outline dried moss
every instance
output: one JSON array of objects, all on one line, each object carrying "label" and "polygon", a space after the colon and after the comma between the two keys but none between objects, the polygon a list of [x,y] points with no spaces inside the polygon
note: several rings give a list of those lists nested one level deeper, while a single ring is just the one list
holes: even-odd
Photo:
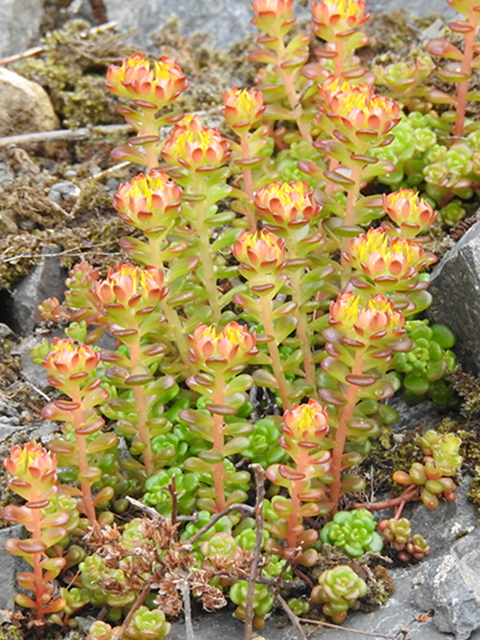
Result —
[{"label": "dried moss", "polygon": [[114,123],[123,121],[115,112],[115,98],[104,89],[105,75],[108,66],[133,53],[135,48],[125,44],[125,35],[92,30],[90,25],[83,21],[73,21],[66,24],[64,29],[54,31],[46,35],[42,42],[47,51],[39,57],[31,58],[16,64],[14,68],[18,73],[42,85],[50,95],[55,111],[65,125],[71,128],[89,125]]}]

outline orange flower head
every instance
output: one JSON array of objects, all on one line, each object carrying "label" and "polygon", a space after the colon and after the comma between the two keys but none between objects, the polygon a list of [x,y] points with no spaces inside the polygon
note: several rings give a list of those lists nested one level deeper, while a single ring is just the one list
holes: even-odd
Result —
[{"label": "orange flower head", "polygon": [[133,178],[131,182],[120,185],[114,197],[114,206],[118,213],[119,217],[133,226],[146,232],[163,226],[177,217],[181,208],[182,189],[161,170],[155,170],[146,175],[142,173]]},{"label": "orange flower head", "polygon": [[22,448],[18,445],[13,446],[9,457],[4,460],[4,466],[11,477],[8,482],[8,487],[26,500],[36,502],[41,499],[46,500],[44,507],[48,502],[48,498],[56,492],[55,484],[57,480],[56,470],[57,466],[57,458],[39,444],[31,442]]},{"label": "orange flower head", "polygon": [[365,307],[360,305],[360,298],[355,296],[353,292],[348,292],[340,295],[330,306],[330,313],[329,322],[341,335],[352,338],[363,337],[376,339],[385,337],[396,338],[404,333],[403,327],[405,320],[402,313],[394,310],[394,305],[393,301],[379,294],[370,299]]},{"label": "orange flower head", "polygon": [[221,332],[217,332],[216,328],[202,323],[196,327],[193,334],[188,336],[190,344],[190,360],[208,371],[222,369],[232,369],[241,370],[246,364],[249,358],[257,354],[258,350],[256,346],[256,334],[249,332],[248,328],[235,322],[231,322],[225,326]]},{"label": "orange flower head", "polygon": [[389,216],[400,228],[403,236],[407,238],[414,237],[428,228],[434,221],[438,214],[425,200],[419,197],[418,193],[410,189],[402,189],[387,195],[383,194],[383,206],[386,212]]},{"label": "orange flower head", "polygon": [[252,7],[256,15],[252,21],[258,28],[273,37],[281,37],[286,34],[294,23],[293,12],[294,11],[293,0],[253,0]]},{"label": "orange flower head", "polygon": [[400,121],[400,107],[396,102],[388,98],[375,94],[372,87],[360,84],[355,86],[349,85],[342,80],[334,79],[331,75],[319,89],[324,105],[321,109],[327,116],[337,124],[341,122],[348,132],[365,129],[385,135]]},{"label": "orange flower head", "polygon": [[224,164],[229,154],[231,143],[221,136],[218,130],[204,127],[197,115],[186,115],[173,129],[162,150],[163,157],[170,165],[178,165],[195,170],[203,170],[217,168]]},{"label": "orange flower head", "polygon": [[320,213],[321,207],[316,201],[313,194],[313,190],[309,190],[306,182],[294,181],[296,182],[286,183],[275,182],[268,185],[259,190],[255,195],[254,201],[255,205],[261,213],[264,220],[268,223],[280,227],[295,226],[304,224]]},{"label": "orange flower head", "polygon": [[[366,5],[365,0],[320,0],[322,1],[312,3],[312,10],[314,27],[316,32],[326,28],[332,30],[335,35],[358,27],[368,20],[371,14],[365,13]],[[320,36],[322,34],[316,33]]]},{"label": "orange flower head", "polygon": [[239,235],[236,243],[231,248],[233,254],[240,263],[242,272],[244,272],[245,277],[259,273],[266,274],[276,273],[282,270],[285,264],[285,241],[267,230],[261,230],[257,232],[242,231]]},{"label": "orange flower head", "polygon": [[154,61],[153,70],[150,62],[140,53],[136,53],[128,58],[124,59],[121,66],[112,65],[108,68],[106,87],[118,96],[149,104],[158,108],[165,106],[175,100],[188,86],[188,81],[177,62],[166,56],[162,57],[160,61]]},{"label": "orange flower head", "polygon": [[361,270],[369,277],[379,284],[383,282],[387,286],[416,276],[421,269],[435,261],[433,254],[426,253],[422,247],[411,240],[400,238],[390,239],[386,232],[381,228],[375,228],[351,240],[349,244],[349,252],[344,256],[356,269]]},{"label": "orange flower head", "polygon": [[110,269],[106,279],[97,281],[92,291],[101,305],[112,304],[118,304],[130,307],[136,307],[138,302],[150,304],[154,304],[163,298],[168,291],[164,286],[164,275],[162,271],[154,267],[143,269],[130,264],[121,264],[116,270]]},{"label": "orange flower head", "polygon": [[292,408],[288,410],[284,413],[284,422],[283,431],[286,437],[299,443],[306,442],[319,444],[318,441],[327,435],[329,431],[327,408],[321,405],[314,399],[310,399],[308,403],[304,404],[293,404]]},{"label": "orange flower head", "polygon": [[48,354],[42,364],[49,374],[54,377],[65,378],[80,377],[84,374],[88,374],[95,370],[99,363],[100,359],[99,353],[94,351],[90,346],[83,344],[76,344],[71,338],[59,338],[57,337],[53,339],[52,349]]},{"label": "orange flower head", "polygon": [[241,133],[249,130],[257,120],[261,117],[265,110],[264,99],[262,92],[251,90],[239,90],[236,86],[228,91],[224,91],[222,96],[224,105],[223,114],[230,127],[239,133]]}]

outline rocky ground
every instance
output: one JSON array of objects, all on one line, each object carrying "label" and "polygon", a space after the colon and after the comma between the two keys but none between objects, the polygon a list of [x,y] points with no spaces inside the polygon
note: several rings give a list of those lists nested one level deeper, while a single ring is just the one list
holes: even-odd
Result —
[{"label": "rocky ground", "polygon": [[[144,0],[127,4],[122,0],[80,1],[0,0],[0,57],[8,57],[40,43],[45,52],[30,59],[0,66],[0,459],[14,443],[34,438],[46,443],[54,426],[40,417],[40,409],[53,393],[43,371],[31,363],[28,351],[45,336],[61,332],[39,321],[37,305],[48,296],[62,297],[68,267],[84,258],[106,267],[122,257],[115,240],[126,230],[111,210],[110,200],[119,184],[134,175],[131,167],[113,164],[108,153],[126,131],[113,109],[113,102],[103,89],[103,75],[109,64],[130,53],[141,43],[153,53],[173,54],[193,81],[182,107],[199,111],[214,124],[222,124],[218,114],[221,88],[250,83],[254,72],[251,66],[238,62],[238,56],[251,46],[249,1],[221,0],[198,0],[193,22],[190,0]],[[480,456],[474,445],[480,431],[477,421],[480,384],[472,377],[456,381],[467,400],[462,415],[441,416],[427,403],[410,409],[397,400],[401,413],[393,441],[399,450],[418,426],[434,427],[442,418],[457,422],[459,431],[469,425],[467,461],[457,502],[443,505],[433,513],[419,507],[406,512],[416,531],[428,539],[433,555],[416,567],[389,569],[396,591],[384,606],[369,614],[353,613],[346,621],[352,631],[307,627],[307,631],[330,640],[362,638],[353,630],[369,633],[370,637],[421,640],[480,640],[480,530],[477,525],[478,509],[467,497]],[[429,313],[433,321],[445,323],[458,335],[457,356],[464,369],[476,376],[480,371],[480,343],[477,338],[480,321],[480,223],[474,224],[457,243],[445,234],[441,246],[450,249],[433,273],[432,289],[434,303]],[[394,42],[398,52],[436,34],[438,19],[406,28],[405,22],[391,17],[373,22],[372,44],[366,56],[388,56],[387,47]],[[210,616],[198,615],[195,619],[196,640],[218,640],[227,634],[234,640],[244,637],[242,627],[228,611]],[[0,552],[0,610],[12,608],[19,560]],[[268,640],[291,640],[298,632],[275,615],[260,634]],[[234,36],[247,36],[243,43],[220,53],[208,48],[203,37],[185,39],[181,34],[191,35],[194,30],[207,31],[215,44],[226,49]],[[422,5],[409,0],[401,4],[424,18],[427,9],[447,14],[445,0],[430,0]],[[39,42],[41,33],[71,17],[89,20]],[[397,9],[399,0],[372,0],[372,11]],[[97,22],[117,20],[118,30],[92,31]],[[0,529],[0,544],[9,537],[18,537],[18,526]],[[172,26],[152,34],[176,12],[179,19],[178,31]],[[174,628],[173,640],[186,637],[181,623]],[[133,26],[138,30],[130,38],[119,35]],[[64,130],[57,138],[45,136],[44,131]],[[0,486],[0,504],[9,498],[5,489]],[[100,128],[85,130],[90,123]],[[80,622],[88,628],[88,617]]]}]

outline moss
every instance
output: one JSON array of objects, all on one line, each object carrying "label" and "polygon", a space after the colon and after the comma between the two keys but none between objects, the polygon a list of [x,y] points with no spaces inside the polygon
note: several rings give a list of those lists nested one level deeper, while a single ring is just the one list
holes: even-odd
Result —
[{"label": "moss", "polygon": [[93,31],[88,23],[81,21],[73,21],[66,24],[64,28],[47,34],[43,40],[46,51],[39,57],[29,59],[16,64],[14,68],[20,74],[42,85],[50,95],[55,111],[65,125],[71,128],[90,125],[114,123],[123,121],[115,112],[115,98],[104,88],[105,74],[108,66],[135,52],[131,46],[124,43],[125,36],[112,33],[108,31],[98,32]]},{"label": "moss", "polygon": [[23,640],[24,636],[22,629],[18,628],[16,625],[12,624],[5,623],[0,626],[0,640]]}]

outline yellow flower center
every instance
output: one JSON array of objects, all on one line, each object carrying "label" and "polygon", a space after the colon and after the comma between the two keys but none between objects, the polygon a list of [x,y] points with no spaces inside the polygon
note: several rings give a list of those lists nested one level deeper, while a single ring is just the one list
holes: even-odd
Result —
[{"label": "yellow flower center", "polygon": [[155,81],[162,80],[169,80],[174,78],[174,75],[172,73],[172,66],[164,62],[155,61],[154,65],[155,69]]},{"label": "yellow flower center", "polygon": [[360,10],[358,5],[355,0],[323,0],[324,4],[329,8],[332,15],[337,14],[341,16],[341,18],[347,18],[351,16],[356,16]]},{"label": "yellow flower center", "polygon": [[397,191],[388,195],[387,198],[388,205],[394,208],[397,204],[400,199],[404,199],[409,203],[411,212],[417,212],[420,208],[425,208],[428,206],[425,200],[421,198],[419,198],[418,193],[410,189],[404,189],[402,188]]},{"label": "yellow flower center", "polygon": [[304,183],[298,182],[290,183],[273,183],[266,188],[266,194],[268,199],[276,197],[284,208],[293,205],[299,209],[304,209],[311,205],[306,196],[305,187]]},{"label": "yellow flower center", "polygon": [[245,333],[241,326],[236,323],[231,323],[226,326],[222,332],[217,333],[216,328],[213,326],[205,327],[201,336],[200,339],[205,341],[210,340],[213,344],[215,349],[217,348],[219,341],[226,340],[233,346],[243,344],[245,336]]},{"label": "yellow flower center", "polygon": [[134,178],[131,183],[131,188],[129,189],[128,196],[134,198],[142,197],[151,198],[152,193],[156,191],[163,191],[167,183],[167,179],[165,174],[161,175],[158,175],[154,177],[150,176],[145,176]]}]

